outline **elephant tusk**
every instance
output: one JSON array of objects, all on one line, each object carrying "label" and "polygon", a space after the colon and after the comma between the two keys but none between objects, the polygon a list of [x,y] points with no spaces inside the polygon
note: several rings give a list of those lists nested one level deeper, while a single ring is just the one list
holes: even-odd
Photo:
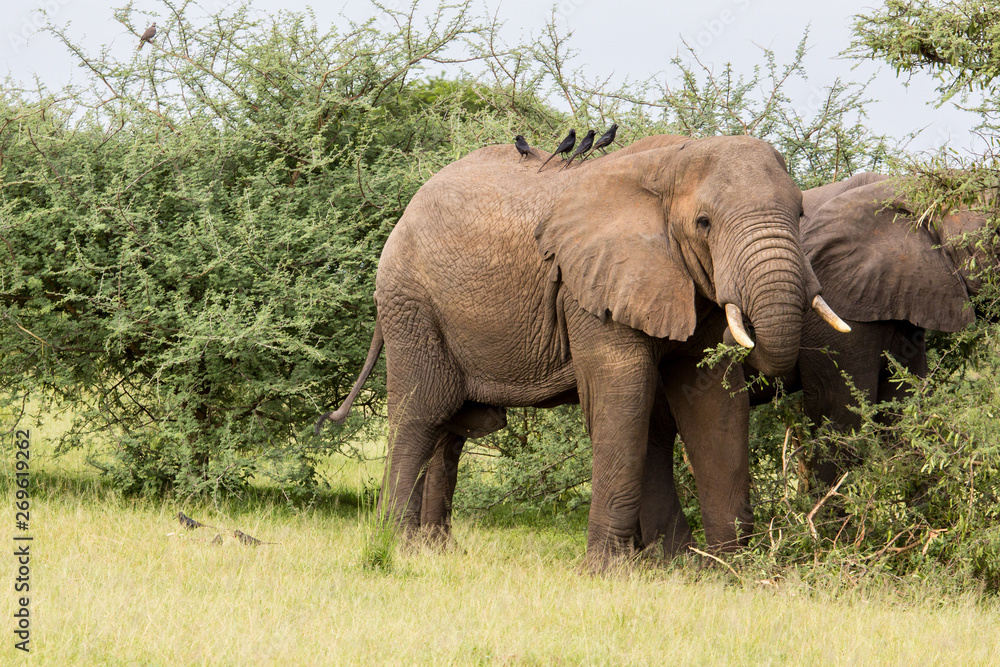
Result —
[{"label": "elephant tusk", "polygon": [[847,333],[851,332],[851,327],[838,316],[819,294],[812,301],[812,307],[819,316],[828,324],[836,330],[843,333]]},{"label": "elephant tusk", "polygon": [[746,331],[743,326],[743,317],[740,308],[734,304],[729,303],[725,305],[725,309],[728,325],[734,339],[742,346],[748,349],[752,349],[755,344]]}]

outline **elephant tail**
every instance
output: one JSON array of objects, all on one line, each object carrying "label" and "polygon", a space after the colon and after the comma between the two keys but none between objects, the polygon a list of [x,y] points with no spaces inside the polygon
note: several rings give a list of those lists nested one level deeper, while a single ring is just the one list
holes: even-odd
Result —
[{"label": "elephant tail", "polygon": [[361,372],[350,392],[341,405],[334,411],[323,414],[315,424],[315,433],[319,435],[325,421],[330,420],[339,424],[345,420],[356,397],[367,380],[376,363],[383,346],[384,342],[380,324],[376,321],[373,337],[367,357]]}]

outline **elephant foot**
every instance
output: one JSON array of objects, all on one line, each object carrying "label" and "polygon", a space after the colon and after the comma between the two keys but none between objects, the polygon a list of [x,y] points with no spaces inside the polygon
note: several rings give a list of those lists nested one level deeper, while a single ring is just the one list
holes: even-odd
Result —
[{"label": "elephant foot", "polygon": [[457,544],[450,530],[450,525],[435,524],[431,525],[422,526],[416,536],[414,544],[426,549],[436,552],[442,552],[451,550],[456,548]]},{"label": "elephant foot", "polygon": [[669,562],[679,557],[684,556],[690,553],[689,547],[695,544],[692,536],[689,531],[683,536],[675,536],[661,535],[642,549],[643,556],[652,560],[663,562]]},{"label": "elephant foot", "polygon": [[585,561],[586,570],[595,575],[606,575],[627,571],[631,571],[641,558],[644,551],[637,547],[636,542],[631,536],[627,539],[608,539],[599,547],[589,544],[587,550]]}]

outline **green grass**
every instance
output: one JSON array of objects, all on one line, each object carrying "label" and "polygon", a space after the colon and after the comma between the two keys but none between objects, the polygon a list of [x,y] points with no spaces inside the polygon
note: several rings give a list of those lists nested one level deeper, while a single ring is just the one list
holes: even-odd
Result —
[{"label": "green grass", "polygon": [[[928,583],[903,591],[888,589],[829,594],[798,582],[733,582],[725,572],[642,566],[605,578],[581,572],[585,538],[582,520],[456,518],[456,546],[440,554],[418,549],[391,554],[385,567],[367,567],[375,524],[360,497],[362,487],[380,474],[379,465],[332,461],[342,487],[305,509],[292,509],[280,494],[267,490],[215,505],[123,498],[81,467],[80,457],[47,458],[45,429],[33,433],[32,661],[39,664],[476,664],[584,664],[733,663],[995,664],[1000,653],[1000,609],[995,601],[945,597]],[[13,561],[7,557],[7,583],[0,582],[0,616],[8,620],[0,655],[12,655]],[[182,531],[172,516],[179,510],[221,530]],[[9,520],[13,520],[10,443],[5,442],[3,464]],[[273,544],[247,548],[229,536],[235,527]],[[221,545],[210,544],[217,531],[225,538]]]}]

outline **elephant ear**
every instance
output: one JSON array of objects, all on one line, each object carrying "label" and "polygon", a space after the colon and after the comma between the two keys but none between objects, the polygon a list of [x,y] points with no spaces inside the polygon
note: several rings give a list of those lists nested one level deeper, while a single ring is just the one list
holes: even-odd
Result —
[{"label": "elephant ear", "polygon": [[662,148],[624,157],[604,164],[597,162],[579,168],[566,179],[568,184],[556,200],[550,214],[538,224],[535,234],[540,252],[546,260],[555,262],[565,283],[581,307],[602,319],[609,314],[614,320],[652,336],[684,341],[693,333],[696,323],[694,283],[686,269],[672,258],[668,239],[663,195],[655,191],[651,184],[662,181],[655,176],[666,168],[677,148]]},{"label": "elephant ear", "polygon": [[941,331],[958,331],[974,320],[973,308],[967,307],[968,293],[959,272],[940,245],[939,234],[925,226],[914,227],[914,219],[889,182],[880,182],[853,189],[828,201],[812,216],[802,221],[802,238],[804,250],[822,286],[823,297],[840,316],[857,321],[906,320],[918,326]]}]

